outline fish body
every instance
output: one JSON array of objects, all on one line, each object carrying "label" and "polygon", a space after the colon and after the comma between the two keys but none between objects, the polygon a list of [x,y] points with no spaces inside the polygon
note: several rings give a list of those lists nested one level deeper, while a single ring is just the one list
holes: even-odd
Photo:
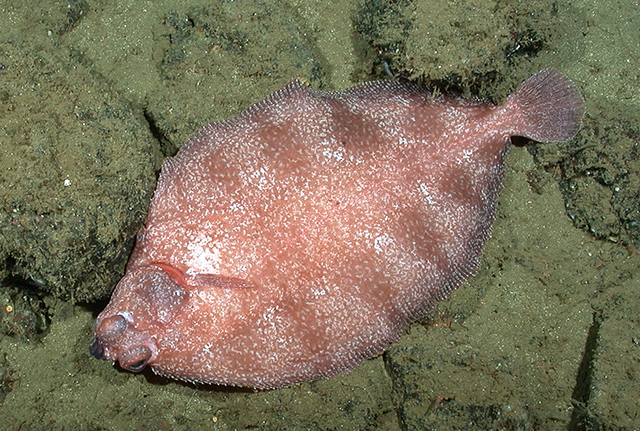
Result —
[{"label": "fish body", "polygon": [[503,157],[513,135],[544,142],[569,140],[578,130],[584,105],[576,87],[561,74],[549,68],[529,78],[501,107],[482,102],[433,96],[422,87],[384,81],[364,84],[343,92],[318,92],[294,81],[233,119],[209,124],[164,163],[145,226],[140,232],[124,277],[120,280],[107,307],[98,317],[91,352],[97,358],[116,361],[125,369],[139,371],[148,365],[158,374],[186,381],[260,388],[273,388],[335,375],[353,368],[397,340],[406,326],[448,295],[477,270],[482,248],[490,232],[504,171]]}]

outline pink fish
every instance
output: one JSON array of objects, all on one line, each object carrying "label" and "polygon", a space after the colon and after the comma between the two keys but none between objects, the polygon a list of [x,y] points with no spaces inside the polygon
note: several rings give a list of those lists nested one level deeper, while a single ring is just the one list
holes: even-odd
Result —
[{"label": "pink fish", "polygon": [[98,317],[91,352],[96,358],[119,362],[122,368],[136,372],[149,365],[157,374],[186,381],[260,388],[273,388],[332,376],[352,369],[398,339],[405,327],[448,295],[477,270],[482,248],[490,232],[503,176],[503,157],[513,135],[544,142],[568,140],[578,131],[584,104],[575,86],[559,72],[547,68],[527,80],[501,105],[434,96],[421,87],[390,82],[370,82],[342,92],[316,92],[294,81],[233,119],[208,125],[164,163],[145,227],[140,232],[125,274],[104,311]]}]

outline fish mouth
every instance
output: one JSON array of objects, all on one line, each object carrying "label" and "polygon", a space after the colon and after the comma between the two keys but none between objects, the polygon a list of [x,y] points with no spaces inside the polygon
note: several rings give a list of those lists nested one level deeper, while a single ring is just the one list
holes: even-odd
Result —
[{"label": "fish mouth", "polygon": [[89,351],[94,358],[99,359],[103,359],[104,357],[104,347],[102,341],[95,337],[92,343],[89,348]]}]

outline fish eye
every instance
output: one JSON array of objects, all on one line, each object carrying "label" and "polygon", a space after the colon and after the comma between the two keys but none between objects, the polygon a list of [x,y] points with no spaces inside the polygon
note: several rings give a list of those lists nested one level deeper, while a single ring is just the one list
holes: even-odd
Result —
[{"label": "fish eye", "polygon": [[151,350],[146,346],[142,345],[131,348],[119,356],[118,361],[122,368],[132,372],[140,372],[145,368],[151,358],[152,354]]},{"label": "fish eye", "polygon": [[128,371],[135,372],[139,372],[143,370],[146,367],[147,361],[143,360],[140,360],[130,365],[126,368]]},{"label": "fish eye", "polygon": [[104,341],[108,341],[113,340],[122,334],[126,330],[127,326],[127,322],[123,316],[119,315],[115,315],[105,319],[101,322],[99,327],[97,331],[99,334],[99,338]]}]

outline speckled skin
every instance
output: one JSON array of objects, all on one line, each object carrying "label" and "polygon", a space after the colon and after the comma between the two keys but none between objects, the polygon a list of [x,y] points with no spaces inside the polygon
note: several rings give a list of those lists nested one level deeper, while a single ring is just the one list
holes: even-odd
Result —
[{"label": "speckled skin", "polygon": [[490,231],[503,175],[503,156],[513,134],[543,141],[570,139],[578,128],[584,107],[574,84],[556,71],[544,70],[527,81],[503,106],[433,97],[422,88],[389,82],[373,82],[339,93],[314,92],[295,81],[231,120],[210,124],[183,146],[176,156],[165,161],[145,228],[140,232],[124,278],[119,283],[108,306],[97,319],[92,355],[119,363],[122,367],[136,372],[148,365],[158,374],[189,381],[261,388],[272,388],[334,375],[352,369],[396,340],[404,328],[476,271],[483,245]]}]

